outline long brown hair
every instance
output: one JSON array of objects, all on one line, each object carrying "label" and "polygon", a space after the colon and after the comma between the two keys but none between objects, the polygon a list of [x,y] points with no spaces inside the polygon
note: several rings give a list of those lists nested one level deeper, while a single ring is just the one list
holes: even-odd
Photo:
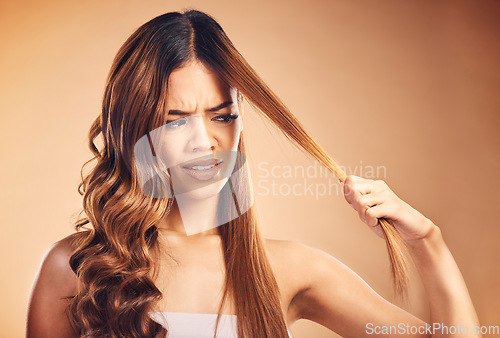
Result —
[{"label": "long brown hair", "polygon": [[[158,16],[141,26],[128,38],[115,57],[106,84],[101,114],[92,124],[89,134],[89,147],[94,157],[84,164],[79,191],[83,198],[84,217],[76,222],[77,235],[75,241],[76,248],[70,259],[70,266],[78,277],[77,292],[68,306],[68,314],[75,328],[81,336],[140,337],[166,336],[167,330],[148,316],[162,295],[150,276],[155,267],[154,253],[158,246],[156,223],[171,211],[173,198],[153,198],[143,195],[134,162],[134,146],[140,138],[166,122],[165,99],[169,74],[193,59],[197,59],[216,72],[223,81],[233,88],[262,114],[276,125],[285,135],[331,170],[341,179],[345,179],[345,174],[322,148],[315,142],[298,121],[241,56],[218,23],[210,16],[200,11],[190,10],[182,13],[173,12]],[[237,318],[237,331],[239,337],[288,337],[286,323],[281,309],[279,289],[265,251],[252,206],[245,212],[217,228],[221,240],[226,273],[224,291],[219,311],[230,296],[234,301]],[[252,196],[249,185],[238,184],[232,189],[241,189],[240,196]],[[243,132],[237,150],[245,155]],[[94,160],[96,165],[84,176],[84,168]],[[97,144],[99,135],[103,146]],[[220,198],[232,198],[222,194]]]}]

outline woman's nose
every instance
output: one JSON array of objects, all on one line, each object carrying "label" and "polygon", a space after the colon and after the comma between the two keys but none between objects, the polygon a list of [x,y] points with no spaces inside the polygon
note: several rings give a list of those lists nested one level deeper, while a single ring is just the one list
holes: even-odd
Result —
[{"label": "woman's nose", "polygon": [[204,116],[201,114],[198,114],[188,117],[193,120],[191,122],[191,133],[189,142],[189,146],[190,150],[195,151],[200,151],[213,150],[214,146],[212,144],[210,132],[204,120]]}]

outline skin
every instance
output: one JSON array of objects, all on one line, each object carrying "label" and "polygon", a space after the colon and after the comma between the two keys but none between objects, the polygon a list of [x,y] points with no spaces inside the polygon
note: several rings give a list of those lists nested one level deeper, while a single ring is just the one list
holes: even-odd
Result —
[{"label": "skin", "polygon": [[[172,72],[169,79],[165,108],[169,113],[166,125],[151,133],[156,152],[171,174],[176,198],[181,194],[192,199],[205,200],[217,194],[225,184],[232,171],[241,131],[243,130],[237,98],[237,92],[219,80],[217,76],[198,61],[194,60],[187,65]],[[182,164],[207,157],[223,159],[219,175],[208,181],[198,181],[187,174],[182,168]],[[228,113],[237,118],[233,119],[227,119]]]},{"label": "skin", "polygon": [[[425,322],[382,298],[353,271],[326,252],[294,241],[265,239],[265,247],[280,290],[282,310],[289,328],[298,319],[306,319],[316,322],[345,337],[368,337],[366,323],[381,326],[397,325],[403,323],[415,326],[424,326]],[[377,219],[383,217],[389,220],[399,231],[417,268],[430,301],[431,322],[472,327],[479,324],[477,317],[462,276],[436,225],[430,220],[402,200],[381,180],[370,180],[350,174],[342,185],[345,199],[369,228],[381,237]],[[208,220],[195,235],[187,236],[179,206],[176,202],[173,211],[159,223],[159,242],[178,262],[164,256],[156,257],[160,269],[154,281],[165,297],[157,305],[157,311],[203,313],[217,313],[224,279],[224,266],[220,250],[221,240]],[[167,152],[169,163],[180,163],[204,152],[235,150],[241,130],[240,123],[223,127],[212,124],[210,114],[202,114],[209,108],[235,97],[233,91],[222,84],[218,78],[196,61],[172,73],[168,109],[182,109],[201,116],[197,137],[193,139],[188,137]],[[64,313],[66,302],[62,299],[75,293],[76,279],[68,264],[71,247],[71,235],[51,247],[45,255],[33,286],[27,315],[27,337],[68,337],[75,336]],[[218,181],[213,185],[206,185],[191,194],[190,210],[204,210],[204,216],[197,220],[211,219],[210,212],[214,212],[213,196],[217,196]],[[234,305],[229,302],[222,309],[222,314],[234,314]],[[163,145],[167,148],[173,143],[167,142]],[[428,337],[432,335],[422,334],[415,336]],[[237,112],[236,104],[230,108]],[[439,332],[431,337],[440,337]]]},{"label": "skin", "polygon": [[[160,227],[166,233],[170,232],[194,235],[216,234],[215,227],[219,226],[216,217],[218,194],[226,183],[234,167],[240,135],[243,128],[237,98],[237,92],[225,84],[200,62],[193,60],[183,67],[172,72],[169,79],[166,108],[170,113],[165,127],[153,134],[152,138],[158,155],[168,169],[172,179],[175,198],[174,213],[160,222]],[[222,159],[219,174],[209,181],[199,181],[187,174],[181,164],[207,157]],[[230,103],[223,108],[213,111],[215,107],[221,107],[222,103]],[[228,120],[228,114],[238,118]]]}]

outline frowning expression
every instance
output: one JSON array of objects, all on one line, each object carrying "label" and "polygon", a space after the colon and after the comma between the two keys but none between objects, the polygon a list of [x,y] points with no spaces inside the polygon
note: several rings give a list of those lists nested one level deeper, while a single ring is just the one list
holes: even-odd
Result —
[{"label": "frowning expression", "polygon": [[234,167],[242,124],[237,99],[237,92],[224,83],[214,72],[198,61],[194,60],[186,65],[173,71],[170,75],[166,99],[166,107],[168,115],[166,124],[150,133],[157,156],[169,170],[172,179],[174,194],[187,194],[191,197],[199,199],[214,195],[222,189]]}]

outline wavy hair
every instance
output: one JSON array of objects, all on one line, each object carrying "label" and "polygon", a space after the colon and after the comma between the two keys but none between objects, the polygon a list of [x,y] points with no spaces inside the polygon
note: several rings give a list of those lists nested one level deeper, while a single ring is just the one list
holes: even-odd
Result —
[{"label": "wavy hair", "polygon": [[[196,10],[172,12],[161,15],[140,26],[126,41],[116,55],[106,82],[101,115],[93,122],[89,132],[89,147],[94,157],[82,166],[82,181],[77,189],[83,197],[83,216],[76,223],[75,249],[70,259],[70,265],[77,277],[77,292],[68,305],[67,311],[72,324],[81,336],[104,337],[148,337],[167,336],[168,331],[148,315],[162,295],[150,274],[155,268],[154,253],[159,250],[157,222],[171,211],[173,198],[151,198],[142,193],[134,162],[134,145],[142,136],[166,123],[165,103],[168,79],[172,71],[195,58],[214,70],[225,83],[239,92],[239,100],[246,100],[297,145],[322,163],[343,181],[346,175],[325,151],[316,143],[299,122],[238,52],[221,27],[211,16]],[[237,331],[239,337],[288,337],[285,319],[281,310],[279,289],[268,260],[252,207],[216,229],[221,238],[226,275],[223,295],[217,319],[218,324],[222,306],[229,296],[234,300],[237,318]],[[233,188],[243,191],[238,196],[250,196],[251,190],[248,185],[240,184]],[[243,132],[237,150],[245,155]],[[95,166],[84,176],[84,168],[95,160]],[[390,239],[398,246],[397,235],[389,233]],[[401,258],[397,250],[391,249],[396,260]],[[229,199],[233,196],[221,194],[221,198]],[[99,135],[103,145],[98,146]]]}]

